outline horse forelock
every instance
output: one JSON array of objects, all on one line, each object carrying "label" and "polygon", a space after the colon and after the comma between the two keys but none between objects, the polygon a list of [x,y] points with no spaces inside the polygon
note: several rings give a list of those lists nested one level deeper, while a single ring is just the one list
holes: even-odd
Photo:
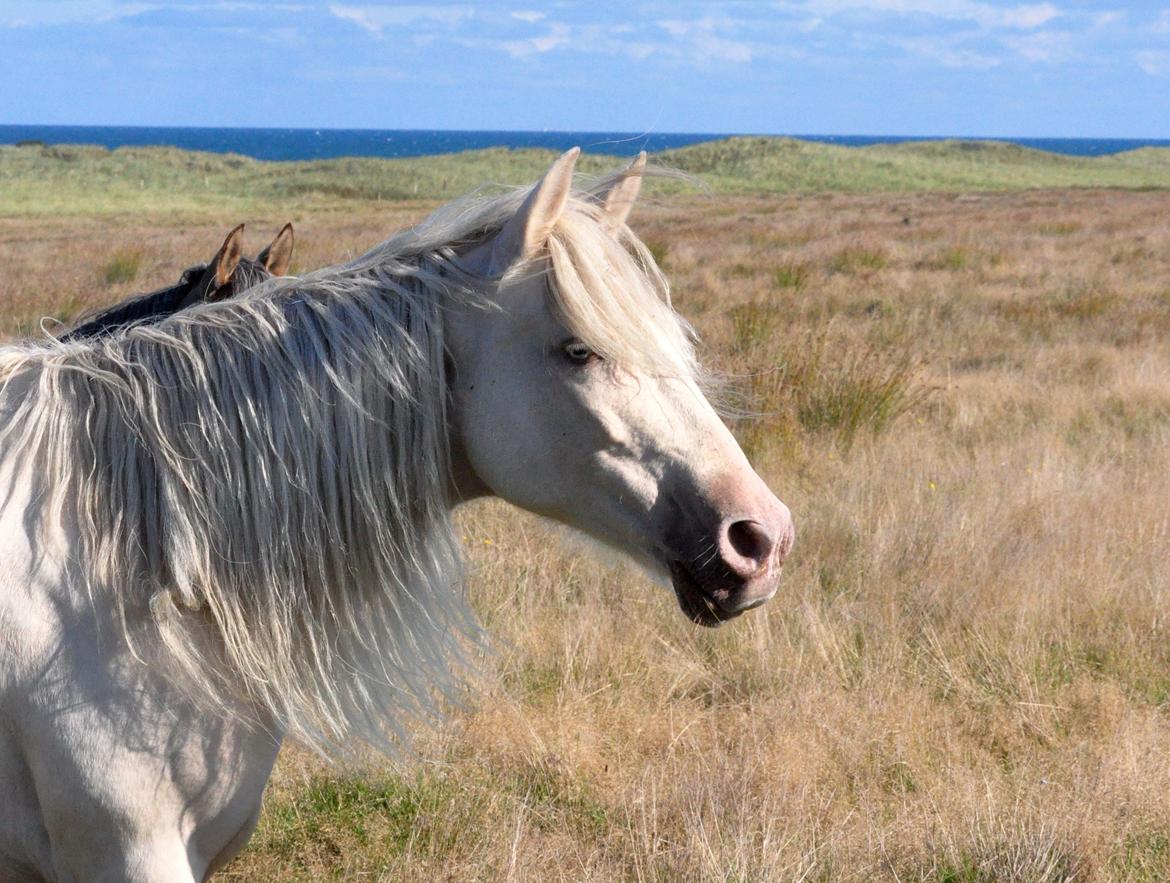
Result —
[{"label": "horse forelock", "polygon": [[[550,306],[570,332],[617,364],[655,374],[676,376],[707,382],[696,355],[694,330],[672,307],[669,284],[646,245],[624,224],[613,226],[603,214],[603,195],[621,179],[622,172],[583,181],[584,186],[575,189],[536,262],[544,265],[513,267],[514,274],[548,271]],[[399,273],[416,273],[420,259],[425,266],[445,268],[457,274],[462,267],[456,254],[493,237],[515,213],[529,191],[520,188],[494,197],[474,194],[443,206],[419,224],[385,241],[345,266],[351,270]],[[466,290],[468,285],[455,285],[454,291]],[[292,280],[275,285],[296,285]]]},{"label": "horse forelock", "polygon": [[260,262],[245,257],[240,259],[230,281],[233,292],[243,292],[273,277],[271,272]]},{"label": "horse forelock", "polygon": [[553,229],[547,245],[551,307],[568,331],[614,364],[650,374],[697,380],[703,375],[695,351],[695,335],[691,327],[672,307],[669,284],[646,247],[625,225],[615,229],[607,223],[602,210],[594,203],[583,200],[572,200]]}]

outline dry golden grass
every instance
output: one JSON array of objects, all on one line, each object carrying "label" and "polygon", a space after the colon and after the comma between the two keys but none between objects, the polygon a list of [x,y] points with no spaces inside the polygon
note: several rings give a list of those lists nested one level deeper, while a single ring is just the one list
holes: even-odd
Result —
[{"label": "dry golden grass", "polygon": [[[633,219],[675,282],[677,304],[707,339],[711,361],[731,376],[735,405],[758,415],[736,427],[762,474],[794,511],[799,540],[775,601],[714,633],[689,627],[669,595],[629,569],[601,563],[552,538],[558,531],[498,504],[478,504],[460,515],[472,566],[473,599],[497,645],[486,686],[441,732],[420,736],[417,759],[355,771],[329,767],[293,748],[282,755],[253,844],[223,875],[228,880],[1046,881],[1159,880],[1170,877],[1170,558],[1170,193],[1035,191],[992,195],[834,195],[670,200],[638,209]],[[1,298],[7,332],[28,333],[45,311],[66,315],[174,277],[177,267],[210,254],[237,217],[170,216],[103,220],[0,219]],[[380,205],[359,216],[322,210],[296,218],[300,266],[340,260],[427,210],[414,205]],[[135,280],[106,284],[103,270],[118,253],[142,254]],[[275,207],[249,222],[255,249],[286,219]]]}]

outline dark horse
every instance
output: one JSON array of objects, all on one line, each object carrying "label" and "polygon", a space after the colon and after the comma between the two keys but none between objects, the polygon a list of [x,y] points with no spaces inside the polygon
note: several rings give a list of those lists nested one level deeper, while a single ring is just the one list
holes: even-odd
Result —
[{"label": "dark horse", "polygon": [[129,324],[156,321],[195,304],[226,299],[272,277],[286,274],[291,261],[294,243],[292,223],[285,225],[270,244],[253,260],[243,257],[241,241],[244,225],[240,224],[227,235],[222,246],[209,263],[196,265],[185,270],[175,285],[149,293],[135,296],[112,306],[89,318],[60,337],[62,343],[113,333]]}]

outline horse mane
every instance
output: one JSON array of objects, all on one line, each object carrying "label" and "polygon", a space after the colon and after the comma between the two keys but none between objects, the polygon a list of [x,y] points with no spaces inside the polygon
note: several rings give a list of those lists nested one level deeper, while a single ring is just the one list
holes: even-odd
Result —
[{"label": "horse mane", "polygon": [[387,747],[403,717],[432,715],[437,691],[453,689],[462,636],[475,634],[463,601],[456,545],[449,518],[446,395],[438,296],[427,286],[407,277],[328,298],[309,288],[194,307],[155,323],[76,343],[0,349],[0,383],[27,374],[29,390],[0,431],[0,447],[31,457],[26,471],[42,481],[54,522],[73,526],[86,588],[98,607],[116,611],[136,652],[162,645],[178,685],[212,707],[240,699],[256,704],[276,724],[321,749],[353,749],[355,739]]},{"label": "horse mane", "polygon": [[147,320],[175,312],[205,271],[208,264],[199,264],[184,270],[176,284],[156,291],[135,296],[111,306],[81,317],[80,323],[58,338],[62,342],[71,342],[90,337],[143,320]]},{"label": "horse mane", "polygon": [[[460,261],[460,250],[493,234],[517,210],[524,192],[457,201],[349,263],[302,276],[273,278],[230,300],[197,306],[124,332],[65,344],[49,342],[0,348],[0,403],[13,409],[0,434],[0,446],[29,458],[29,473],[41,477],[55,521],[75,526],[88,592],[118,614],[133,648],[161,645],[181,684],[212,706],[243,697],[292,734],[324,750],[352,748],[356,740],[387,748],[401,735],[404,718],[434,715],[438,696],[453,694],[467,669],[464,650],[479,629],[465,603],[457,543],[450,519],[447,384],[441,312],[454,297],[490,301],[495,281],[476,277]],[[575,194],[548,245],[549,297],[571,331],[609,358],[691,377],[697,372],[689,329],[670,309],[668,287],[645,247],[628,231],[605,228],[597,196],[613,179]],[[4,402],[4,385],[21,375],[27,390],[18,403]]]},{"label": "horse mane", "polygon": [[[177,311],[200,281],[209,264],[196,265],[184,270],[176,285],[135,296],[81,318],[80,323],[58,338],[63,343],[75,342],[79,340],[117,331],[136,323],[157,321]],[[261,263],[242,257],[233,272],[231,286],[244,290],[272,276]]]}]

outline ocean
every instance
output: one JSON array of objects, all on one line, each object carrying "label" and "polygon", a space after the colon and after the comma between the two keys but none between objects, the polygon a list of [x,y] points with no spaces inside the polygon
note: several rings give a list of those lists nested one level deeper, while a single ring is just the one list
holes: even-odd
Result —
[{"label": "ocean", "polygon": [[[107,147],[162,145],[192,150],[240,154],[264,160],[311,160],[346,156],[415,157],[494,147],[567,149],[577,145],[589,152],[631,156],[644,149],[653,152],[729,137],[732,133],[655,133],[410,130],[86,126],[0,125],[0,144],[15,144],[23,141],[101,145]],[[1003,138],[995,140],[1068,155],[1097,156],[1148,146],[1170,147],[1170,139]],[[851,146],[910,141],[929,141],[941,138],[885,136],[827,135],[797,135],[790,136],[805,140]]]}]

